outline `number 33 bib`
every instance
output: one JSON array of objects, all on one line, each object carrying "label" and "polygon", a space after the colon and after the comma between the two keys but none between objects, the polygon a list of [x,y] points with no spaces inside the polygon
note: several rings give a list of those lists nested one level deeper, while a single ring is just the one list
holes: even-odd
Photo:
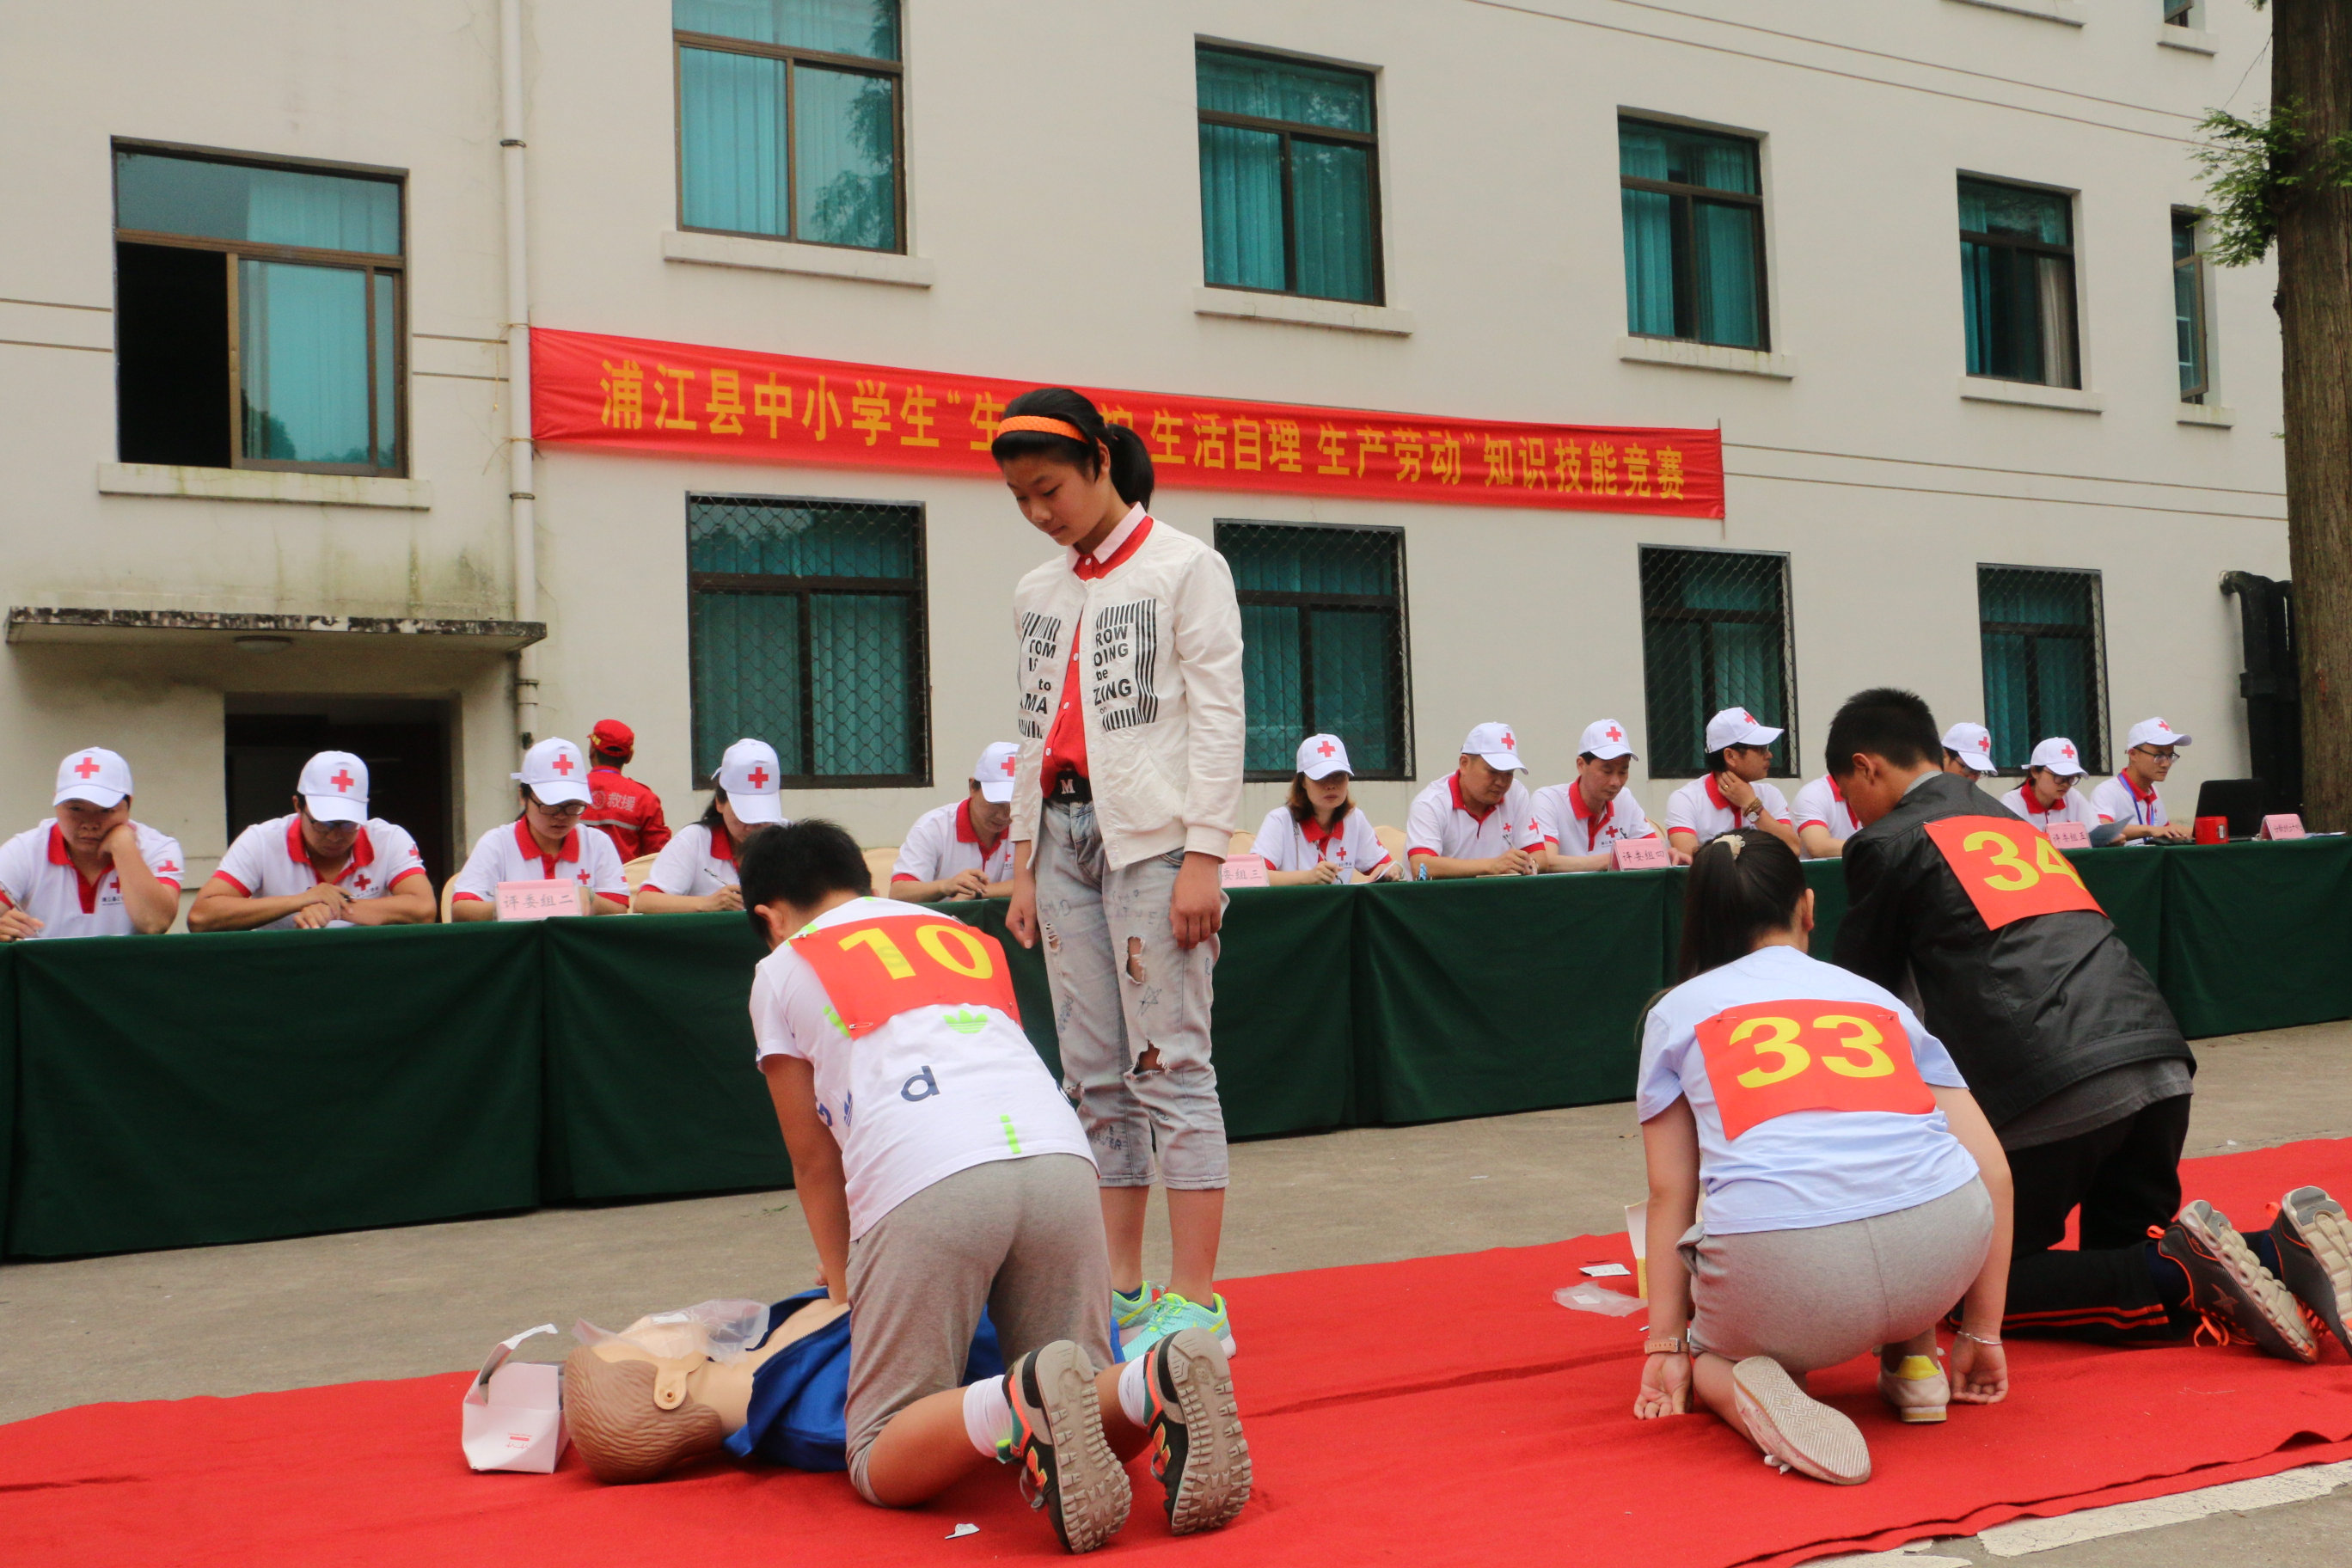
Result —
[{"label": "number 33 bib", "polygon": [[1886,1008],[1865,1003],[1832,1000],[1781,1000],[1730,1007],[1697,1025],[1696,1031],[1727,1141],[1734,1140],[1763,1121],[1801,1110],[1875,1111],[1924,1115],[1936,1110],[1933,1096],[1917,1071],[1901,1020]]}]

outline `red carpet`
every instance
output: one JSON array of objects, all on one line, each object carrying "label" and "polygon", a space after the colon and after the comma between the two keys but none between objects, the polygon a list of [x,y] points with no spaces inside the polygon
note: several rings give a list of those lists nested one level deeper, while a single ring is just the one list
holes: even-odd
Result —
[{"label": "red carpet", "polygon": [[[1625,1258],[1622,1237],[1236,1281],[1228,1287],[1244,1348],[1236,1369],[1260,1479],[1256,1501],[1221,1538],[1171,1541],[1146,1481],[1113,1554],[1183,1552],[1222,1563],[1636,1560],[1652,1568],[1773,1564],[2218,1483],[2352,1456],[2352,1366],[2332,1344],[2316,1368],[2295,1368],[2241,1349],[2122,1351],[2020,1342],[2008,1403],[1955,1410],[1945,1426],[1903,1427],[1876,1406],[1866,1360],[1828,1375],[1822,1386],[1865,1426],[1877,1467],[1872,1484],[1840,1489],[1776,1474],[1709,1415],[1639,1425],[1631,1419],[1640,1321],[1566,1311],[1549,1299],[1585,1262]],[[652,1487],[599,1488],[571,1457],[555,1476],[473,1475],[457,1455],[459,1374],[240,1397],[85,1406],[0,1427],[0,1532],[10,1563],[402,1568],[441,1563],[604,1565],[787,1560],[850,1564],[1058,1557],[1049,1529],[1020,1505],[1010,1474],[992,1468],[929,1510],[892,1514],[856,1502],[843,1478],[711,1466]],[[2278,1194],[2306,1181],[2352,1193],[2352,1142],[2334,1140],[2194,1163],[2188,1187],[2252,1227]],[[1419,1325],[1415,1336],[1384,1343],[1338,1328],[1334,1316]],[[942,1539],[961,1520],[980,1525],[976,1538]]]}]

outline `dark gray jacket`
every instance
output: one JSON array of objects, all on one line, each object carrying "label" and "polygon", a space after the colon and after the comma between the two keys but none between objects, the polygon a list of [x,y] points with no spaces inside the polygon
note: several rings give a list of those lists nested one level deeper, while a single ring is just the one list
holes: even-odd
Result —
[{"label": "dark gray jacket", "polygon": [[2103,1071],[2137,1061],[2169,1058],[2195,1062],[2168,1004],[2103,913],[2072,910],[2036,915],[1991,931],[1924,826],[1943,818],[1973,816],[2015,820],[1997,801],[1958,776],[1937,773],[1916,786],[1893,812],[1846,839],[1842,857],[1850,901],[1835,942],[1835,963],[1891,990],[1900,990],[1907,967],[1920,997],[1923,1023],[1945,1044],[1992,1124],[1998,1127],[2063,1089]]}]

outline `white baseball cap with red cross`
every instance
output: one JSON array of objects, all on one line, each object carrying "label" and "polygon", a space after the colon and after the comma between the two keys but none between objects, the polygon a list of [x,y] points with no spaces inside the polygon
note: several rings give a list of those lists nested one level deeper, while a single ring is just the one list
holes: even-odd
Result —
[{"label": "white baseball cap with red cross", "polygon": [[2076,777],[2084,775],[2087,771],[2081,760],[2078,749],[2069,738],[2054,735],[2038,743],[2029,760],[2029,768],[2043,768],[2061,777]]},{"label": "white baseball cap with red cross", "polygon": [[362,760],[353,753],[331,751],[316,754],[304,765],[298,787],[311,817],[320,822],[358,823],[366,821],[370,775]]},{"label": "white baseball cap with red cross", "polygon": [[1605,761],[1635,756],[1622,726],[1612,719],[1604,719],[1589,725],[1582,733],[1578,754]]},{"label": "white baseball cap with red cross", "polygon": [[1746,709],[1729,708],[1717,712],[1707,723],[1705,733],[1705,752],[1713,752],[1733,746],[1769,747],[1785,731],[1761,723]]},{"label": "white baseball cap with red cross", "polygon": [[108,811],[133,793],[132,775],[126,760],[114,752],[101,748],[88,748],[68,754],[59,764],[53,805],[61,805],[70,800],[83,802]]},{"label": "white baseball cap with red cross", "polygon": [[2189,735],[2174,731],[2161,717],[2145,720],[2132,726],[2127,736],[2126,750],[2185,746],[2192,742]]},{"label": "white baseball cap with red cross", "polygon": [[1310,736],[1301,743],[1297,754],[1297,771],[1311,780],[1318,780],[1336,774],[1353,774],[1344,742],[1337,735],[1319,733]]},{"label": "white baseball cap with red cross", "polygon": [[784,821],[781,805],[781,771],[776,752],[763,741],[747,738],[731,744],[723,754],[717,779],[738,819],[749,825],[776,824]]},{"label": "white baseball cap with red cross", "polygon": [[984,748],[973,768],[971,780],[980,786],[983,799],[1001,805],[1011,800],[1014,789],[1018,747],[1013,742],[994,742]]},{"label": "white baseball cap with red cross", "polygon": [[1970,722],[1959,722],[1950,727],[1942,737],[1942,745],[1956,754],[1964,765],[1979,774],[1988,774],[1998,771],[1991,756],[1991,741],[1989,730],[1984,726]]},{"label": "white baseball cap with red cross", "polygon": [[588,803],[592,796],[586,783],[587,766],[579,747],[567,740],[552,738],[537,742],[526,752],[521,770],[509,777],[526,786],[543,804]]},{"label": "white baseball cap with red cross", "polygon": [[1462,750],[1464,753],[1478,756],[1490,766],[1499,771],[1515,772],[1523,770],[1525,765],[1517,753],[1515,733],[1507,723],[1489,722],[1475,726],[1465,738]]}]

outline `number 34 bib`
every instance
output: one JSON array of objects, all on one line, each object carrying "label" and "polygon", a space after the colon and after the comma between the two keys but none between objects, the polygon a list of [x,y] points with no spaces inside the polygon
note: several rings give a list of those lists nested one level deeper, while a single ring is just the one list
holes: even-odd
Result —
[{"label": "number 34 bib", "polygon": [[1933,1096],[1917,1070],[1902,1021],[1890,1010],[1866,1003],[1835,1000],[1782,1000],[1745,1005],[1726,1010],[1696,1025],[1696,1033],[1727,1140],[1734,1140],[1761,1121],[1801,1110],[1875,1111],[1925,1115],[1936,1110]]},{"label": "number 34 bib", "polygon": [[1925,829],[1967,892],[1988,928],[1995,930],[2030,916],[2070,910],[2103,912],[2073,864],[2038,830],[2019,818],[1969,816],[1927,823]]}]

